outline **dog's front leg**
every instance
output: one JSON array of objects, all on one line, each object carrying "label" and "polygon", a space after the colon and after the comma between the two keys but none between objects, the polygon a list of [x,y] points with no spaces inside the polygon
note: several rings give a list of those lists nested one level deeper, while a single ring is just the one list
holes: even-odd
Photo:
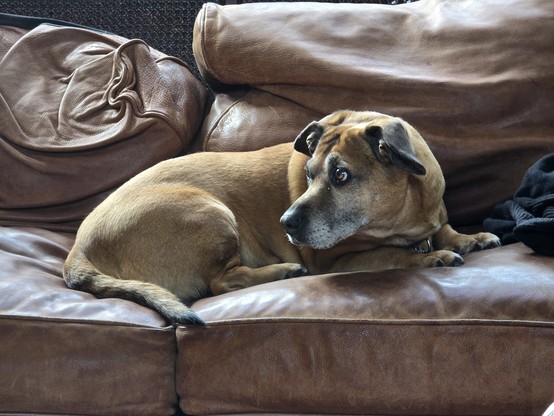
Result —
[{"label": "dog's front leg", "polygon": [[370,250],[356,253],[346,254],[336,259],[329,272],[341,272],[371,270],[381,270],[401,268],[411,268],[457,266],[465,263],[460,255],[452,251],[446,250],[438,250],[427,253],[418,253],[414,248],[390,247],[380,247]]},{"label": "dog's front leg", "polygon": [[497,247],[501,245],[499,238],[495,235],[487,232],[482,232],[469,235],[457,233],[449,224],[445,224],[437,233],[433,238],[433,244],[435,248],[445,250],[453,251],[461,255],[469,252],[474,251]]}]

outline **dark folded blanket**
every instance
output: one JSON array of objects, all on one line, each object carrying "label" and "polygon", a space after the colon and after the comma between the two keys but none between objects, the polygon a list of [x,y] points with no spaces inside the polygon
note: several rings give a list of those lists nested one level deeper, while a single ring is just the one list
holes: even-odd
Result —
[{"label": "dark folded blanket", "polygon": [[487,231],[494,233],[500,237],[503,244],[509,244],[520,241],[527,245],[539,254],[554,255],[554,152],[542,158],[529,169],[524,176],[520,187],[514,196],[513,200],[497,205],[494,209],[490,217],[485,220],[484,225]]}]

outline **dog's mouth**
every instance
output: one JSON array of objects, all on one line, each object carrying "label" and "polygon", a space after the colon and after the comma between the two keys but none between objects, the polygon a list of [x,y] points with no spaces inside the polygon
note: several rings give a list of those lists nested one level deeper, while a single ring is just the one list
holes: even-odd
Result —
[{"label": "dog's mouth", "polygon": [[[304,247],[309,247],[307,244],[302,242],[290,234],[287,233],[286,236],[289,242],[290,243],[296,246],[301,249]],[[310,247],[312,248],[314,248],[315,247]]]},{"label": "dog's mouth", "polygon": [[290,234],[286,233],[286,236],[289,242],[294,245],[299,246],[303,246],[303,244]]},{"label": "dog's mouth", "polygon": [[308,241],[301,241],[295,237],[287,233],[287,238],[290,243],[300,248],[307,247],[320,250],[332,248],[342,240],[345,238],[339,238],[332,241],[323,241],[322,239],[316,238],[308,239]]},{"label": "dog's mouth", "polygon": [[302,236],[286,233],[287,238],[290,243],[298,247],[307,247],[320,250],[329,249],[335,246],[340,242],[367,228],[369,221],[366,220],[357,228],[352,231],[337,235],[331,231],[331,228],[326,227],[322,227],[318,229],[312,234],[305,235],[301,232]]}]

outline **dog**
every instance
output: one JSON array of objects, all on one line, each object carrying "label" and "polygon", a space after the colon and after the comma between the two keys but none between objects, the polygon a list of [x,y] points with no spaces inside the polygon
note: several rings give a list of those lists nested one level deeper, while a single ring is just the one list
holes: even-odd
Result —
[{"label": "dog", "polygon": [[294,142],[243,153],[196,153],[161,162],[123,184],[87,216],[78,230],[75,242],[64,265],[64,279],[68,287],[89,292],[100,298],[117,297],[131,300],[154,309],[174,324],[204,325],[203,321],[186,306],[197,299],[268,282],[310,274],[415,267],[457,266],[463,264],[463,253],[500,246],[500,240],[491,233],[459,234],[449,225],[443,198],[445,184],[441,168],[425,141],[413,127],[402,119],[374,112],[339,111],[306,126]]}]

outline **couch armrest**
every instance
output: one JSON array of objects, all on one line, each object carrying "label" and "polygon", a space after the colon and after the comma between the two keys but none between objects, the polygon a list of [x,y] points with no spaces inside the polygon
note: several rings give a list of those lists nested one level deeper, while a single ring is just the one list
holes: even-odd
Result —
[{"label": "couch armrest", "polygon": [[2,48],[3,58],[0,64],[3,82],[0,88],[0,192],[0,224],[38,226],[74,231],[82,219],[108,193],[131,177],[157,162],[181,154],[187,150],[202,121],[206,99],[206,90],[184,62],[155,50],[140,40],[129,40],[119,36],[87,29],[43,24],[23,34],[15,32],[8,26],[0,26],[0,30],[9,31],[11,40],[18,33],[22,36],[8,48]]}]

